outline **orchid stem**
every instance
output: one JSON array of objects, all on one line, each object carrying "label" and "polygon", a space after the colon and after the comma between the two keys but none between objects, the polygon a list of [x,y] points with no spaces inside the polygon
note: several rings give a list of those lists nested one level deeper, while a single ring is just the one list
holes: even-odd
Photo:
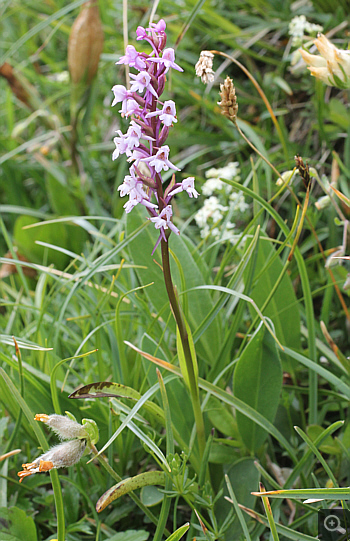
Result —
[{"label": "orchid stem", "polygon": [[181,310],[175,292],[171,274],[168,242],[162,239],[161,244],[162,261],[164,278],[167,291],[172,311],[178,327],[184,353],[188,375],[189,384],[198,440],[200,459],[202,458],[205,447],[205,435],[204,422],[200,403],[199,390],[196,380],[195,372],[188,338],[188,334],[182,317]]}]

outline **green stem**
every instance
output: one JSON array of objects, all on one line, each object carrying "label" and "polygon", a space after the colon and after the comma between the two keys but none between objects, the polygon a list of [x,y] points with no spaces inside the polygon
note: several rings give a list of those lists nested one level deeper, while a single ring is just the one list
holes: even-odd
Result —
[{"label": "green stem", "polygon": [[51,481],[54,494],[55,503],[57,519],[57,541],[65,541],[65,523],[63,501],[61,487],[59,479],[57,470],[53,468],[50,472]]},{"label": "green stem", "polygon": [[205,435],[204,422],[200,403],[199,390],[196,379],[192,357],[189,344],[188,335],[181,313],[180,307],[176,296],[172,280],[170,266],[168,242],[162,239],[161,244],[163,271],[165,283],[170,303],[179,331],[184,353],[188,375],[191,398],[195,421],[197,434],[200,458],[201,459],[203,455],[205,447]]}]

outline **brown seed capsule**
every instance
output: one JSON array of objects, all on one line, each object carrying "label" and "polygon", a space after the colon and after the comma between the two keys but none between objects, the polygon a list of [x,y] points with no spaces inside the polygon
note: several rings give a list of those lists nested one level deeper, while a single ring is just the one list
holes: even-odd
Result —
[{"label": "brown seed capsule", "polygon": [[221,102],[217,102],[220,107],[223,115],[233,122],[235,122],[238,110],[238,106],[237,99],[235,92],[235,88],[232,80],[228,76],[224,82],[224,83],[220,85],[220,92]]},{"label": "brown seed capsule", "polygon": [[6,62],[0,66],[0,76],[4,77],[7,81],[10,86],[12,91],[18,99],[24,103],[28,108],[33,109],[33,108],[29,101],[29,96],[27,90],[23,86],[21,82],[16,75],[12,67],[9,63]]},{"label": "brown seed capsule", "polygon": [[96,0],[90,0],[83,5],[81,10],[71,29],[68,46],[68,65],[71,78],[73,83],[79,83],[84,80],[88,85],[96,74],[100,57],[103,47],[103,32],[98,7]]},{"label": "brown seed capsule", "polygon": [[300,175],[302,179],[305,189],[307,190],[309,186],[310,182],[310,178],[309,167],[308,162],[304,163],[303,159],[298,155],[297,154],[294,158]]}]

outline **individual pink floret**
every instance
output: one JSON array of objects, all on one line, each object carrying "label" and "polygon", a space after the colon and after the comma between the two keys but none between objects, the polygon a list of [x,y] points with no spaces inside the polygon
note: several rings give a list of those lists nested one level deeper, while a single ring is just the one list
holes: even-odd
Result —
[{"label": "individual pink floret", "polygon": [[173,48],[166,48],[163,52],[162,57],[154,58],[149,58],[149,62],[150,61],[158,63],[162,63],[165,67],[166,68],[164,73],[167,73],[170,68],[177,70],[182,72],[183,70],[179,65],[175,63],[175,53]]},{"label": "individual pink floret", "polygon": [[185,179],[184,179],[181,184],[169,192],[169,196],[174,196],[174,195],[183,191],[186,191],[191,198],[193,197],[197,198],[199,194],[194,187],[194,182],[195,178],[193,177],[189,177]]},{"label": "individual pink floret", "polygon": [[120,137],[114,137],[113,141],[115,142],[116,148],[113,153],[112,158],[113,162],[115,160],[121,155],[125,153],[127,156],[131,156],[131,151],[129,148],[128,142],[126,136],[119,129],[117,132],[119,136]]},{"label": "individual pink floret", "polygon": [[168,100],[164,102],[164,104],[162,110],[158,110],[147,114],[146,117],[147,118],[160,115],[159,116],[160,120],[162,121],[165,126],[171,126],[172,124],[177,122],[176,115],[176,107],[174,101],[170,100]]},{"label": "individual pink floret", "polygon": [[170,150],[168,145],[164,145],[159,149],[155,155],[145,159],[143,161],[147,163],[151,166],[155,168],[156,172],[158,173],[164,169],[166,172],[169,168],[180,171],[180,169],[175,166],[168,159],[169,152]]},{"label": "individual pink floret", "polygon": [[175,234],[179,235],[181,233],[180,232],[176,226],[172,223],[171,219],[173,212],[172,214],[172,209],[171,205],[167,205],[167,206],[163,208],[163,209],[159,215],[155,217],[149,218],[154,224],[156,229],[162,229],[160,228],[167,229],[171,229]]},{"label": "individual pink floret", "polygon": [[140,71],[146,69],[146,65],[145,61],[135,48],[133,45],[128,45],[126,48],[126,54],[120,58],[118,62],[115,63],[118,64],[123,64],[128,65],[137,69]]},{"label": "individual pink floret", "polygon": [[151,92],[154,96],[158,98],[157,94],[152,85],[151,84],[151,78],[149,74],[145,71],[141,71],[140,73],[136,75],[134,74],[130,74],[130,77],[135,80],[134,81],[131,86],[130,90],[133,92],[137,92],[142,93],[145,89]]}]

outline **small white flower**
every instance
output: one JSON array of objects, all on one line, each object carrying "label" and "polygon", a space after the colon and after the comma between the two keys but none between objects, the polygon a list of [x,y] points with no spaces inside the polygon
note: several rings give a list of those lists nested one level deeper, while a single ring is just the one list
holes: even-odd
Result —
[{"label": "small white flower", "polygon": [[131,116],[133,114],[137,116],[141,113],[141,109],[138,103],[133,99],[128,99],[127,102],[126,107],[126,111],[124,116],[127,117]]},{"label": "small white flower", "polygon": [[224,206],[220,204],[218,198],[212,195],[209,199],[205,200],[203,207],[196,213],[195,218],[197,224],[201,229],[207,222],[209,218],[215,223],[220,221],[223,217],[222,212],[228,211],[228,207]]},{"label": "small white flower", "polygon": [[117,103],[122,102],[122,109],[119,111],[123,114],[125,114],[127,110],[127,103],[129,95],[129,94],[126,88],[122,85],[114,85],[112,89],[112,90],[114,94],[114,99],[112,103],[112,106],[116,105]]},{"label": "small white flower", "polygon": [[142,133],[141,126],[137,124],[134,120],[132,120],[126,134],[126,139],[129,149],[132,150],[136,147],[138,147],[140,143],[140,138],[142,137]]},{"label": "small white flower", "polygon": [[317,24],[311,23],[307,21],[305,15],[299,15],[301,16],[296,16],[290,21],[289,26],[289,34],[292,38],[293,45],[301,44],[303,38],[305,34],[315,34],[323,31],[323,27]]},{"label": "small white flower", "polygon": [[193,197],[197,198],[199,194],[194,187],[194,182],[195,178],[193,177],[188,177],[182,181],[182,186],[184,191],[186,191],[191,198]]},{"label": "small white flower", "polygon": [[205,183],[202,188],[202,191],[203,195],[207,196],[211,196],[214,192],[219,191],[223,188],[223,183],[220,179],[216,178],[209,178]]},{"label": "small white flower", "polygon": [[246,211],[249,207],[249,205],[245,202],[245,198],[241,192],[233,192],[230,196],[231,205],[229,207],[233,209],[233,211],[238,211],[242,213]]},{"label": "small white flower", "polygon": [[123,197],[126,195],[130,194],[131,190],[135,188],[137,184],[137,179],[135,175],[134,167],[132,166],[130,169],[130,175],[125,176],[123,184],[122,184],[118,187],[118,191],[120,191],[120,196]]}]

